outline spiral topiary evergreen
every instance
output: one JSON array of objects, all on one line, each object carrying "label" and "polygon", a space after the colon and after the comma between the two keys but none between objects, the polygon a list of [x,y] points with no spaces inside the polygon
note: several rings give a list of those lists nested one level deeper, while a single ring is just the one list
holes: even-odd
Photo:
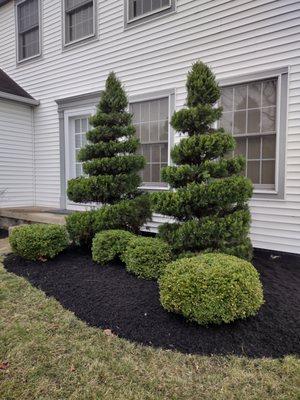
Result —
[{"label": "spiral topiary evergreen", "polygon": [[86,135],[89,144],[80,150],[78,156],[78,160],[83,162],[83,171],[88,176],[83,176],[73,179],[68,182],[68,195],[69,199],[77,203],[84,203],[95,202],[105,204],[114,204],[124,199],[133,198],[138,194],[137,188],[140,183],[140,177],[138,173],[145,165],[145,161],[144,157],[135,153],[138,147],[139,142],[135,135],[135,129],[131,122],[132,120],[132,115],[126,111],[128,103],[127,97],[121,83],[112,71],[107,78],[105,91],[103,92],[96,114],[90,118],[90,123],[93,127]]},{"label": "spiral topiary evergreen", "polygon": [[106,229],[125,229],[137,233],[142,225],[151,217],[150,201],[148,195],[138,190],[141,180],[138,173],[145,165],[145,160],[143,156],[135,153],[139,145],[139,141],[135,134],[135,129],[132,123],[132,115],[126,111],[128,103],[127,97],[121,83],[113,72],[107,77],[106,88],[102,95],[96,114],[89,119],[93,128],[86,134],[88,144],[78,152],[78,160],[82,162],[85,175],[68,181],[68,198],[77,203],[100,203],[105,206],[95,211],[73,213],[67,217],[67,228],[71,238],[75,244],[90,247],[93,237],[96,233]]},{"label": "spiral topiary evergreen", "polygon": [[214,129],[213,124],[222,116],[222,109],[214,106],[220,96],[220,91],[214,75],[208,66],[201,62],[196,62],[189,73],[187,79],[187,107],[173,114],[171,124],[175,130],[187,134],[173,149],[171,153],[172,160],[177,165],[165,167],[162,171],[162,179],[177,190],[152,194],[153,210],[162,214],[175,217],[176,222],[164,224],[159,228],[159,236],[170,243],[176,253],[188,252],[217,251],[238,256],[247,259],[251,258],[252,248],[248,236],[250,224],[250,214],[247,203],[252,194],[252,182],[241,174],[245,166],[245,161],[242,156],[228,157],[228,153],[235,148],[235,139],[229,134],[225,133],[223,129]]}]

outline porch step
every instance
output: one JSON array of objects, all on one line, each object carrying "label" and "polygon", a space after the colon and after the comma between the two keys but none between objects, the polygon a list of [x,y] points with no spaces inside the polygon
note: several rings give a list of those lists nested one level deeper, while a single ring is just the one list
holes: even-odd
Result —
[{"label": "porch step", "polygon": [[17,207],[15,208],[4,208],[0,209],[0,227],[6,228],[24,223],[36,223],[57,224],[64,225],[65,223],[65,217],[70,213],[66,210],[62,210],[44,207],[23,207],[21,208]]}]

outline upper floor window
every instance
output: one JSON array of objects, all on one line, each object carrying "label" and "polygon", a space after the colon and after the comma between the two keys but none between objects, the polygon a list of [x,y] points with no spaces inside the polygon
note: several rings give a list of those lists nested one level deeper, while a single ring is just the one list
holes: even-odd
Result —
[{"label": "upper floor window", "polygon": [[65,22],[65,44],[76,42],[83,39],[93,37],[95,34],[95,1],[91,0],[64,0],[65,2],[64,14]]},{"label": "upper floor window", "polygon": [[134,117],[133,122],[136,129],[136,134],[140,141],[140,147],[138,152],[144,156],[146,160],[146,165],[144,169],[141,173],[143,185],[147,187],[162,187],[167,185],[163,182],[162,182],[160,174],[163,167],[168,165],[169,139],[169,98],[166,97],[147,101],[135,102],[130,104],[130,111]]},{"label": "upper floor window", "polygon": [[223,109],[223,113],[220,124],[224,129],[235,137],[236,141],[236,148],[233,154],[245,156],[246,162],[245,175],[252,180],[256,193],[278,192],[283,191],[284,183],[285,124],[286,116],[287,73],[276,76],[264,79],[252,80],[248,82],[235,84],[222,87],[221,101],[220,102]]},{"label": "upper floor window", "polygon": [[16,7],[17,15],[16,19],[17,21],[17,57],[18,61],[22,61],[36,56],[40,54],[40,19],[39,0],[24,0],[17,3]]},{"label": "upper floor window", "polygon": [[139,22],[148,20],[158,15],[162,15],[174,11],[175,7],[175,0],[126,0],[126,4],[127,8],[126,13],[126,24],[134,25]]}]

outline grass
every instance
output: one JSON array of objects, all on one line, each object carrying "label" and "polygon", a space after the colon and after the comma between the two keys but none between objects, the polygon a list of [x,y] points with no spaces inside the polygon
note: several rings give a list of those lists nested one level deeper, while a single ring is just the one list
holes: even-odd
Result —
[{"label": "grass", "polygon": [[84,400],[88,399],[107,400],[157,400],[164,399],[213,400],[230,399],[247,400],[283,399],[290,400],[300,398],[299,388],[300,364],[299,359],[289,356],[282,359],[254,359],[215,356],[207,357],[184,355],[179,353],[148,348],[133,344],[114,336],[108,336],[101,330],[87,326],[53,299],[48,298],[23,279],[8,273],[0,265],[0,399],[5,400],[19,399],[58,400]]}]

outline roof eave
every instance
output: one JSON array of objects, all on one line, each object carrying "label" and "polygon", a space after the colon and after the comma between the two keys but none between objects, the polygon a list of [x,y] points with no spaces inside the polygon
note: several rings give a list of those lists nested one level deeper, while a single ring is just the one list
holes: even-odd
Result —
[{"label": "roof eave", "polygon": [[38,106],[40,103],[40,101],[33,99],[20,96],[0,91],[0,98],[3,99],[10,100],[23,103],[29,105],[34,106]]}]

